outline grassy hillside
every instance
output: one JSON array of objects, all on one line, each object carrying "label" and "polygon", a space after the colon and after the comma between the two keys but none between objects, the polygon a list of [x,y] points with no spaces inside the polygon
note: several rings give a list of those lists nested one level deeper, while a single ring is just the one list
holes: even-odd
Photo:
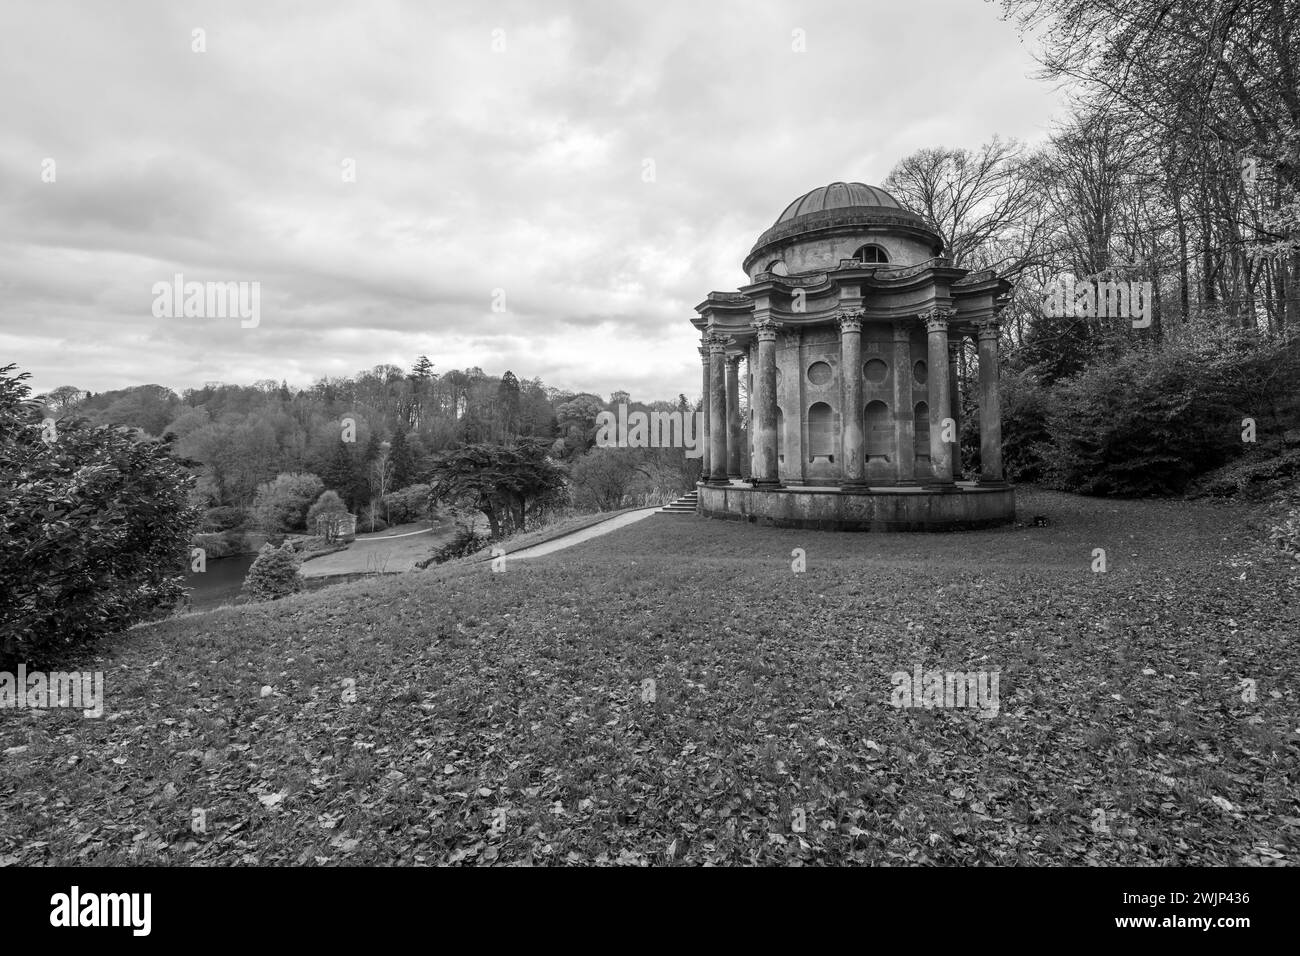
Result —
[{"label": "grassy hillside", "polygon": [[[91,668],[106,670],[106,718],[15,711],[0,716],[0,863],[717,863],[1295,863],[1298,849],[1297,566],[1256,548],[1244,507],[1220,503],[1110,502],[1044,494],[1022,498],[1021,515],[1049,514],[1052,526],[949,535],[859,535],[776,530],[662,514],[580,546],[492,573],[489,564],[466,562],[153,625],[119,636]],[[991,720],[960,710],[891,707],[891,672],[926,669],[999,671],[1001,711]],[[192,809],[207,809],[207,834],[191,833]],[[1108,572],[1093,573],[1093,548],[1106,549]],[[806,551],[807,572],[791,573],[793,548]],[[1242,679],[1254,680],[1255,701],[1244,700]]]}]

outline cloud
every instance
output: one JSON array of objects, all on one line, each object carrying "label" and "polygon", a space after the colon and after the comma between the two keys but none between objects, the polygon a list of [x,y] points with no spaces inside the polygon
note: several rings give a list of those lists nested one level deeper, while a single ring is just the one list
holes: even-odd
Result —
[{"label": "cloud", "polygon": [[[994,135],[1035,137],[1059,105],[1054,92],[1029,77],[1034,65],[1014,32],[989,5],[953,0],[887,6],[854,2],[479,3],[158,3],[121,5],[86,2],[3,7],[0,29],[15,41],[0,67],[6,134],[0,142],[0,354],[31,371],[38,391],[69,383],[97,391],[153,381],[181,390],[207,382],[286,378],[297,385],[427,353],[441,369],[473,365],[601,394],[622,387],[645,399],[699,391],[699,364],[688,318],[708,292],[742,283],[741,259],[794,195],[838,178],[878,183],[907,152],[930,145],[974,146]],[[152,285],[180,272],[188,279],[262,283],[262,322],[242,330],[237,319],[155,319],[150,310]],[[206,53],[191,50],[195,29],[205,30]],[[56,161],[56,181],[41,181],[46,158]],[[506,312],[493,312],[495,290],[505,290]],[[795,30],[804,31],[806,53],[791,49]]]}]

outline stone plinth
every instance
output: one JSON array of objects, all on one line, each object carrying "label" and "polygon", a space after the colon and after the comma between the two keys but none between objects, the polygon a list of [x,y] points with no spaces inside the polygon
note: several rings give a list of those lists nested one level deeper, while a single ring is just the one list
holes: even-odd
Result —
[{"label": "stone plinth", "polygon": [[699,485],[698,513],[704,516],[781,527],[843,531],[954,531],[994,527],[1012,523],[1015,518],[1014,488],[981,486],[967,482],[957,482],[954,491],[936,492],[917,487],[877,488],[850,491],[837,488],[753,488],[740,485],[721,486]]}]

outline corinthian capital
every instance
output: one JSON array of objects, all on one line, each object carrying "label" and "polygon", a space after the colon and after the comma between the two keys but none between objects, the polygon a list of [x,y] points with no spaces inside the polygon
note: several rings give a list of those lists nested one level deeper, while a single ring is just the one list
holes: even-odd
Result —
[{"label": "corinthian capital", "polygon": [[925,324],[926,330],[930,333],[947,330],[948,324],[956,315],[956,309],[937,307],[919,313],[920,320]]},{"label": "corinthian capital", "polygon": [[998,341],[999,337],[1000,323],[996,317],[987,317],[977,320],[975,324],[978,330],[978,336],[981,341]]},{"label": "corinthian capital", "polygon": [[710,354],[725,353],[726,349],[732,340],[730,337],[721,333],[711,329],[704,335],[703,339],[704,343]]},{"label": "corinthian capital", "polygon": [[765,318],[751,322],[751,328],[755,331],[758,341],[775,341],[777,333],[781,324],[770,318]]},{"label": "corinthian capital", "polygon": [[843,310],[837,314],[837,318],[841,334],[861,332],[864,315],[864,311],[860,309],[854,310]]}]

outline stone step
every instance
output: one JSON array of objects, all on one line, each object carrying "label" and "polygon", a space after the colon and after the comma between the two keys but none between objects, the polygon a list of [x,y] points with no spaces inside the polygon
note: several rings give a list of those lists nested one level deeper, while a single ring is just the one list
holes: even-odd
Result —
[{"label": "stone step", "polygon": [[686,494],[680,498],[659,509],[659,513],[672,514],[695,514],[698,497],[698,491],[693,491]]}]

